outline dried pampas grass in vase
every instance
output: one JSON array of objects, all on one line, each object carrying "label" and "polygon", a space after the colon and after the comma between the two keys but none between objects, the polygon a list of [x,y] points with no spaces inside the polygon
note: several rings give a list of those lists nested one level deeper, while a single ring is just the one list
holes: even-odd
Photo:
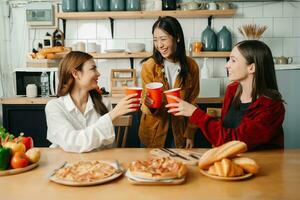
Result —
[{"label": "dried pampas grass in vase", "polygon": [[246,24],[248,25],[243,25],[243,26],[238,28],[239,32],[243,35],[245,39],[252,40],[256,40],[260,39],[262,35],[265,31],[267,28],[267,26],[261,26],[254,24]]}]

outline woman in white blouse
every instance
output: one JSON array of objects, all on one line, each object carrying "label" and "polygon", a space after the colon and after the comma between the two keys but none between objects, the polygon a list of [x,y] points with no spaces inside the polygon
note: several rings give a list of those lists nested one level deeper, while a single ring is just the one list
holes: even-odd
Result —
[{"label": "woman in white blouse", "polygon": [[135,94],[124,97],[113,109],[110,103],[103,100],[101,95],[97,92],[98,86],[97,82],[100,75],[92,56],[86,53],[77,51],[72,51],[64,58],[60,64],[59,71],[59,75],[58,98],[48,102],[45,109],[48,129],[47,134],[47,139],[52,143],[51,147],[61,147],[64,151],[81,153],[90,151],[94,149],[112,144],[115,138],[114,127],[112,121],[120,116],[136,110],[131,107],[140,106],[132,103],[141,99],[134,98]]}]

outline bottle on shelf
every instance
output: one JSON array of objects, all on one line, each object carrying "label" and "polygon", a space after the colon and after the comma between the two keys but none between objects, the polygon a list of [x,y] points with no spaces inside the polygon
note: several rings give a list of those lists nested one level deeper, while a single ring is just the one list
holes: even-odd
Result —
[{"label": "bottle on shelf", "polygon": [[209,69],[207,65],[207,59],[209,58],[204,58],[203,66],[202,66],[201,70],[201,74],[200,75],[201,79],[206,79],[210,78],[210,74]]},{"label": "bottle on shelf", "polygon": [[49,97],[49,77],[46,71],[43,71],[41,75],[41,96],[44,97]]}]

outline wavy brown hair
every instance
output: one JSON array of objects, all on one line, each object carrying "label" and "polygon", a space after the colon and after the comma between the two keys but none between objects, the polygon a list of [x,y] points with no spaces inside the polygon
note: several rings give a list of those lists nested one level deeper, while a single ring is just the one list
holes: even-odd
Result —
[{"label": "wavy brown hair", "polygon": [[[70,51],[72,52],[68,53],[60,63],[59,70],[59,81],[57,97],[64,96],[67,94],[72,90],[74,86],[75,80],[72,74],[72,70],[82,71],[83,66],[85,62],[93,58],[91,55],[84,52],[76,51]],[[89,93],[91,97],[94,104],[95,110],[101,115],[103,115],[109,111],[103,103],[101,94],[99,94],[96,89],[89,91]]]}]

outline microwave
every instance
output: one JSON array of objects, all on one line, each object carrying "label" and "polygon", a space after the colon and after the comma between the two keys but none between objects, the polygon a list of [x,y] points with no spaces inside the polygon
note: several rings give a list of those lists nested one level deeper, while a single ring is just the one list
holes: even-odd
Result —
[{"label": "microwave", "polygon": [[58,77],[58,73],[57,68],[18,68],[14,70],[14,78],[15,92],[17,96],[25,96],[26,94],[26,86],[29,84],[35,84],[37,87],[38,96],[41,96],[41,75],[43,71],[46,71],[49,77],[49,95],[52,96],[56,96],[57,94],[57,89],[59,80]]}]

